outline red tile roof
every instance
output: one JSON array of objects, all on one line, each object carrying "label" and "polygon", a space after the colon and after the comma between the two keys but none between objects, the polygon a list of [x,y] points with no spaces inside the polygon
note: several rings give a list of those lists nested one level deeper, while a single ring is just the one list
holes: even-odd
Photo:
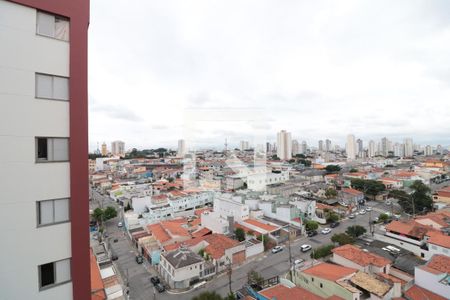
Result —
[{"label": "red tile roof", "polygon": [[244,221],[246,223],[260,228],[264,230],[269,231],[269,232],[274,231],[278,229],[279,228],[268,224],[263,223],[254,219],[248,219]]},{"label": "red tile roof", "polygon": [[328,263],[321,263],[311,267],[302,271],[304,272],[302,273],[317,277],[332,281],[336,281],[340,279],[350,275],[357,272],[357,270],[353,268],[350,268],[337,265]]},{"label": "red tile roof", "polygon": [[224,235],[220,234],[213,234],[203,237],[209,245],[205,248],[205,251],[211,255],[214,259],[218,259],[222,257],[225,253],[225,250],[228,249],[232,248],[238,245],[240,243],[236,240],[234,240],[229,238]]},{"label": "red tile roof", "polygon": [[340,256],[352,261],[361,266],[365,266],[372,265],[379,267],[385,266],[392,262],[385,258],[369,252],[366,252],[359,248],[352,245],[348,244],[336,248],[331,251]]},{"label": "red tile roof", "polygon": [[190,236],[189,232],[186,227],[187,227],[187,220],[183,218],[179,219],[176,219],[167,221],[163,221],[162,220],[161,225],[165,230],[169,232],[171,236],[183,236],[187,237]]},{"label": "red tile roof", "polygon": [[240,228],[244,230],[247,234],[250,233],[251,233],[255,236],[257,237],[262,235],[258,232],[245,226],[238,223],[235,223],[234,226],[236,228]]},{"label": "red tile roof", "polygon": [[106,294],[104,290],[104,286],[96,259],[93,253],[92,249],[90,249],[90,258],[91,290],[91,300],[105,300],[106,298]]},{"label": "red tile roof", "polygon": [[352,188],[344,188],[341,190],[345,193],[351,194],[354,195],[360,195],[364,193],[362,192]]},{"label": "red tile roof", "polygon": [[443,234],[443,233],[435,231],[430,231],[426,234],[429,236],[428,241],[428,243],[437,245],[445,248],[450,249],[450,236],[446,235]]},{"label": "red tile roof", "polygon": [[427,266],[428,267],[437,271],[441,273],[450,273],[450,257],[448,256],[436,254],[428,261]]},{"label": "red tile roof", "polygon": [[155,223],[157,224],[152,224],[148,226],[148,228],[153,236],[154,236],[156,240],[157,240],[161,243],[163,243],[170,240],[171,238],[161,225],[160,223]]},{"label": "red tile roof", "polygon": [[204,236],[211,233],[211,230],[205,227],[206,228],[203,228],[192,233],[192,237],[199,237]]},{"label": "red tile roof", "polygon": [[[299,287],[294,287],[290,288],[282,284],[277,284],[277,285],[270,287],[259,292],[263,296],[269,299],[286,300],[296,299],[297,300],[323,300],[328,298],[323,298],[303,288]],[[338,297],[337,299],[342,299]]]},{"label": "red tile roof", "polygon": [[412,287],[405,292],[405,295],[408,299],[413,300],[446,300],[446,298],[440,296],[430,291],[420,287],[416,285],[413,285]]}]

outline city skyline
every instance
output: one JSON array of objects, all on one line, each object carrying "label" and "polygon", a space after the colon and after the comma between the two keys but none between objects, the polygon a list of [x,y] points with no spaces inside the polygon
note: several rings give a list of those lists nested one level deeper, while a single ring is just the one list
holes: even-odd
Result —
[{"label": "city skyline", "polygon": [[[223,109],[258,109],[266,115],[265,121],[257,124],[210,122],[201,128],[202,145],[222,146],[225,137],[230,141],[249,140],[255,129],[264,129],[274,141],[276,132],[284,128],[292,132],[293,137],[315,144],[317,139],[329,138],[342,144],[349,132],[364,140],[386,136],[393,141],[411,136],[420,143],[448,145],[450,111],[448,70],[444,66],[449,64],[449,2],[435,1],[427,3],[401,1],[394,4],[385,1],[371,2],[322,3],[292,2],[281,5],[252,1],[242,4],[200,2],[118,3],[111,5],[109,1],[96,1],[91,4],[89,85],[90,109],[90,148],[95,149],[97,142],[125,139],[129,146],[140,148],[172,145],[183,136],[185,116],[188,110]],[[118,30],[111,30],[117,24],[122,24]]]}]

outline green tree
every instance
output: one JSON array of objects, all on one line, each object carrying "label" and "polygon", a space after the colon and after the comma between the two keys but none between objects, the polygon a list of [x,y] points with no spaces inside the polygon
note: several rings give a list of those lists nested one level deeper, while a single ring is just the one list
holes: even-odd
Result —
[{"label": "green tree", "polygon": [[432,210],[433,205],[433,201],[431,196],[430,195],[431,190],[429,187],[419,180],[416,180],[411,186],[414,192],[411,195],[413,214],[417,214],[415,213],[420,212],[428,211]]},{"label": "green tree", "polygon": [[331,241],[335,242],[333,243],[337,243],[341,246],[346,244],[350,244],[354,243],[354,238],[351,236],[345,233],[338,233],[340,234],[335,234],[331,237]]},{"label": "green tree", "polygon": [[352,187],[356,189],[364,192],[364,193],[373,197],[377,196],[377,195],[385,190],[385,186],[383,183],[373,180],[356,179],[352,179],[351,182]]},{"label": "green tree", "polygon": [[383,213],[378,216],[378,220],[379,222],[383,222],[383,223],[387,221],[389,218],[389,216],[387,214]]},{"label": "green tree", "polygon": [[340,171],[341,169],[342,168],[338,165],[327,165],[325,168],[325,169],[327,172],[328,173],[336,173]]},{"label": "green tree", "polygon": [[301,164],[302,164],[307,167],[310,167],[312,163],[311,164],[311,160],[304,159],[300,159],[299,162]]},{"label": "green tree", "polygon": [[307,157],[303,154],[296,154],[295,156],[296,158],[300,158],[304,159]]},{"label": "green tree", "polygon": [[314,248],[309,257],[316,259],[324,257],[331,255],[332,252],[331,252],[334,247],[333,243],[316,248],[315,250]]},{"label": "green tree", "polygon": [[170,177],[167,179],[169,183],[172,183],[174,180],[174,178],[172,177]]},{"label": "green tree", "polygon": [[224,300],[220,295],[213,291],[206,291],[192,298],[191,300]]},{"label": "green tree", "polygon": [[325,195],[327,199],[331,199],[337,197],[338,194],[336,190],[332,188],[327,188],[326,192],[325,190]]},{"label": "green tree", "polygon": [[273,154],[275,155],[272,155],[271,159],[272,157],[272,160],[280,160],[280,159],[277,155]]},{"label": "green tree", "polygon": [[352,170],[351,168],[349,172],[351,173],[355,173],[358,172],[358,169],[352,168]]},{"label": "green tree", "polygon": [[346,233],[350,236],[355,238],[360,236],[366,233],[366,229],[363,227],[359,225],[352,225],[354,226],[349,226],[346,231]]},{"label": "green tree", "polygon": [[203,259],[205,252],[204,248],[203,248],[199,250],[198,253]]},{"label": "green tree", "polygon": [[264,279],[259,273],[252,269],[252,270],[249,271],[247,275],[248,281],[249,284],[253,284],[262,285],[262,284],[264,281]]},{"label": "green tree", "polygon": [[330,211],[329,211],[326,216],[326,221],[330,223],[336,222],[339,221],[339,215],[334,212]]},{"label": "green tree", "polygon": [[100,208],[95,208],[92,214],[92,217],[97,223],[99,225],[102,223],[104,215],[104,211]]},{"label": "green tree", "polygon": [[111,206],[108,206],[104,211],[104,219],[107,220],[114,218],[117,216],[117,212],[115,208]]},{"label": "green tree", "polygon": [[311,220],[307,220],[305,223],[305,225],[306,231],[310,231],[317,230],[319,226],[318,222]]},{"label": "green tree", "polygon": [[238,240],[239,242],[240,240],[240,242],[245,240],[245,231],[241,228],[236,228],[235,231],[235,235]]}]

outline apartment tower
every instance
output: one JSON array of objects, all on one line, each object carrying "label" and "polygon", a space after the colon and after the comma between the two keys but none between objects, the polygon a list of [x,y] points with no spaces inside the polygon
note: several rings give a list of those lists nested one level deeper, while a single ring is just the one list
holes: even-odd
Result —
[{"label": "apartment tower", "polygon": [[281,131],[277,133],[277,156],[282,160],[288,160],[292,158],[292,146],[291,133],[284,130]]},{"label": "apartment tower", "polygon": [[89,19],[89,2],[85,0],[18,0],[10,1],[0,0],[0,99],[2,116],[0,120],[0,185],[2,193],[0,200],[0,224],[2,228],[0,258],[0,299],[67,300],[79,300],[90,299],[89,219],[88,184],[88,174],[87,61],[87,34]]}]

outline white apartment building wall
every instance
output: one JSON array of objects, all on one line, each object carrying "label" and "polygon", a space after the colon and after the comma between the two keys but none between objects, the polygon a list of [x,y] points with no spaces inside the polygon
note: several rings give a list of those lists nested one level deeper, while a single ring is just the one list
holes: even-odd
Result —
[{"label": "white apartment building wall", "polygon": [[236,222],[241,222],[249,218],[249,209],[248,205],[242,203],[240,197],[236,197],[232,198],[226,194],[222,194],[217,196],[214,200],[214,206],[213,210],[218,213],[220,217],[226,220],[228,216],[233,216]]},{"label": "white apartment building wall", "polygon": [[414,147],[413,140],[410,138],[406,138],[404,141],[404,156],[407,157],[412,157],[414,153]]},{"label": "white apartment building wall", "polygon": [[113,141],[111,144],[111,153],[116,156],[124,156],[125,154],[125,143],[122,141]]},{"label": "white apartment building wall", "polygon": [[211,230],[213,233],[228,234],[229,232],[229,224],[228,220],[220,216],[220,214],[216,212],[203,212],[201,215],[201,222],[202,226],[207,228]]},{"label": "white apartment building wall", "polygon": [[274,173],[272,172],[263,174],[259,174],[249,175],[247,178],[247,188],[254,191],[261,191],[265,190],[267,185],[281,183],[285,182],[289,180],[289,171],[282,171],[279,173]]},{"label": "white apartment building wall", "polygon": [[349,160],[354,160],[356,157],[357,148],[356,145],[355,136],[351,134],[347,136],[346,151],[348,161]]},{"label": "white apartment building wall", "polygon": [[288,160],[292,158],[292,148],[291,133],[284,130],[281,131],[277,133],[277,156],[282,160]]},{"label": "white apartment building wall", "polygon": [[[6,1],[0,0],[0,99],[2,115],[0,119],[0,177],[2,192],[0,199],[0,222],[2,229],[0,264],[1,299],[72,299],[72,284],[70,280],[65,283],[40,290],[39,265],[71,258],[71,228],[69,207],[57,211],[53,218],[65,214],[64,221],[58,224],[38,225],[38,201],[65,198],[70,198],[70,168],[68,148],[62,150],[67,158],[60,162],[38,163],[36,153],[36,137],[56,137],[69,138],[69,101],[36,99],[36,72],[69,77],[69,42],[41,36],[36,33],[37,10],[32,8]],[[70,278],[70,265],[65,271]],[[69,201],[64,200],[65,205],[70,205]]]},{"label": "white apartment building wall", "polygon": [[179,141],[178,139],[178,143],[177,156],[180,157],[184,157],[186,153],[186,144],[184,139],[180,139]]},{"label": "white apartment building wall", "polygon": [[372,140],[370,140],[368,146],[368,157],[370,158],[375,157],[376,153],[376,145],[374,141]]},{"label": "white apartment building wall", "polygon": [[448,298],[450,294],[450,286],[442,283],[438,281],[442,280],[445,276],[449,275],[445,273],[438,274],[434,274],[423,269],[419,267],[415,267],[415,284],[423,288],[439,295],[445,298]]}]

